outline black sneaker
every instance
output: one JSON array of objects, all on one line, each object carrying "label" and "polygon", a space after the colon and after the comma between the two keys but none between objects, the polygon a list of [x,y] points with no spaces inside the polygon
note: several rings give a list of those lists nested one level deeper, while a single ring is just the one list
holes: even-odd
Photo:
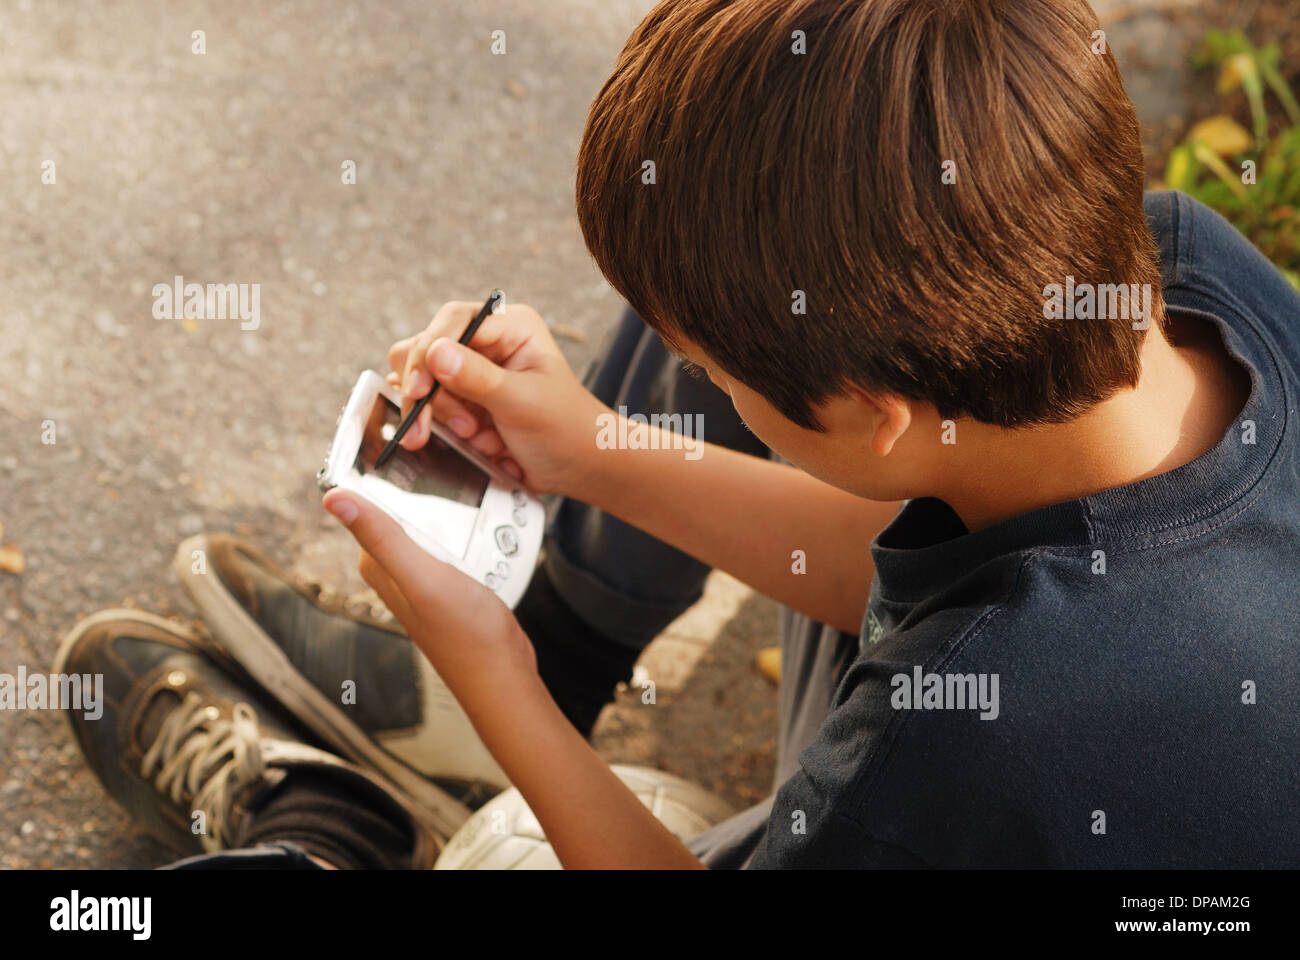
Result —
[{"label": "black sneaker", "polygon": [[509,781],[479,738],[468,718],[426,658],[381,606],[376,610],[328,592],[318,584],[296,581],[277,569],[253,545],[227,534],[204,534],[189,538],[179,546],[173,568],[216,642],[265,691],[317,737],[344,756],[380,773],[431,814],[447,836],[469,815],[468,805],[476,806],[507,787]]},{"label": "black sneaker", "polygon": [[64,637],[53,666],[54,674],[98,675],[100,715],[91,720],[87,710],[64,707],[71,729],[88,763],[108,793],[153,836],[182,855],[251,847],[270,839],[293,840],[336,866],[382,866],[424,869],[432,865],[442,840],[412,805],[377,776],[305,742],[285,718],[219,665],[221,657],[200,635],[173,622],[134,610],[106,610],[81,621]]}]

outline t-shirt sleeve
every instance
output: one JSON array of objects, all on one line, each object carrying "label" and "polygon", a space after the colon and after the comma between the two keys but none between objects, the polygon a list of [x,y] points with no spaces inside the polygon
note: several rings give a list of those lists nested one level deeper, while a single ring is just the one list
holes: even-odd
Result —
[{"label": "t-shirt sleeve", "polygon": [[953,641],[968,635],[969,618],[951,614],[931,618],[928,631],[901,631],[882,641],[852,665],[837,691],[836,700],[813,740],[799,754],[799,769],[777,790],[764,834],[749,866],[783,868],[918,868],[967,863],[1013,866],[1032,860],[1034,829],[1026,830],[1017,799],[1023,794],[1022,761],[1007,763],[1009,736],[999,725],[981,719],[981,709],[900,710],[891,705],[898,676],[911,677],[919,664],[971,675],[998,671],[1012,679],[1017,669],[1013,664],[950,660]]},{"label": "t-shirt sleeve", "polygon": [[928,865],[909,850],[873,837],[814,784],[805,771],[801,770],[782,785],[774,802],[767,829],[749,865],[750,869],[859,869],[880,868],[907,869],[924,868]]},{"label": "t-shirt sleeve", "polygon": [[914,852],[873,835],[863,819],[862,789],[868,788],[882,751],[886,747],[898,716],[888,706],[887,676],[893,665],[858,661],[841,690],[842,699],[833,708],[812,743],[799,753],[800,769],[778,788],[765,832],[749,865],[753,868],[913,868],[929,866]]}]

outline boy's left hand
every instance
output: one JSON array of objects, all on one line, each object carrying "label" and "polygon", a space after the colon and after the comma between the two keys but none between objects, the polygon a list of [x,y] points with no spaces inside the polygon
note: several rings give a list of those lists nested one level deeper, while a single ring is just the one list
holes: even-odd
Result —
[{"label": "boy's left hand", "polygon": [[531,644],[511,612],[492,591],[455,568],[432,557],[416,545],[394,520],[372,503],[352,491],[336,489],[326,493],[322,504],[350,531],[362,549],[359,570],[366,583],[375,590],[473,718],[471,704],[482,695],[490,701],[495,684],[511,672],[537,673],[536,657]]}]

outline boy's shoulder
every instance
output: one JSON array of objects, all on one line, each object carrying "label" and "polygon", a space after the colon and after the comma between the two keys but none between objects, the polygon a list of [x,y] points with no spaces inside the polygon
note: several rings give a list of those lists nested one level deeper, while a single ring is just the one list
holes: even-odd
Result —
[{"label": "boy's shoulder", "polygon": [[1300,377],[1300,291],[1223,216],[1182,192],[1166,190],[1145,193],[1144,204],[1149,226],[1158,248],[1162,288],[1168,305],[1175,309],[1194,309],[1250,323],[1269,340],[1293,381]]},{"label": "boy's shoulder", "polygon": [[1251,368],[1252,392],[1238,420],[1211,452],[1176,470],[968,533],[941,500],[911,500],[872,546],[877,574],[864,623],[860,655],[848,670],[817,738],[800,755],[801,769],[778,793],[759,864],[1042,866],[1294,866],[1295,851],[1279,841],[1297,831],[1286,787],[1300,777],[1300,720],[1273,691],[1300,688],[1300,597],[1289,587],[1300,580],[1300,513],[1295,510],[1300,459],[1294,400],[1300,372],[1300,297],[1285,278],[1222,217],[1183,194],[1149,193],[1145,209],[1161,255],[1162,287],[1171,309],[1202,314],[1218,323],[1231,353]]},{"label": "boy's shoulder", "polygon": [[1296,651],[1277,632],[1280,617],[1300,626],[1294,603],[1285,610],[1269,607],[1272,584],[1236,599],[1214,589],[1165,591],[1150,588],[1163,576],[1159,563],[1092,595],[1091,602],[1056,605],[1049,598],[1080,595],[1062,584],[1081,575],[1075,559],[1047,553],[1022,558],[1018,587],[991,604],[944,608],[867,646],[848,671],[816,739],[800,753],[800,770],[778,790],[756,866],[1137,867],[1297,865],[1295,848],[1279,841],[1296,833],[1290,787],[1300,775],[1300,721],[1281,696],[1263,696],[1300,685]]}]

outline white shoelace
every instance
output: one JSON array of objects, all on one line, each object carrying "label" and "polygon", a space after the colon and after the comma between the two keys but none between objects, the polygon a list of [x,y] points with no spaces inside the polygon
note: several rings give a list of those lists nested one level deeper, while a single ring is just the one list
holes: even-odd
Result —
[{"label": "white shoelace", "polygon": [[147,779],[152,778],[157,789],[179,805],[186,790],[193,796],[194,812],[202,811],[208,822],[202,836],[202,846],[209,852],[220,850],[233,839],[225,835],[231,826],[227,821],[233,797],[239,788],[260,779],[263,773],[259,731],[254,710],[246,703],[236,703],[231,718],[222,718],[216,707],[206,703],[198,692],[190,692],[164,722],[158,735],[143,759],[140,773]]}]

